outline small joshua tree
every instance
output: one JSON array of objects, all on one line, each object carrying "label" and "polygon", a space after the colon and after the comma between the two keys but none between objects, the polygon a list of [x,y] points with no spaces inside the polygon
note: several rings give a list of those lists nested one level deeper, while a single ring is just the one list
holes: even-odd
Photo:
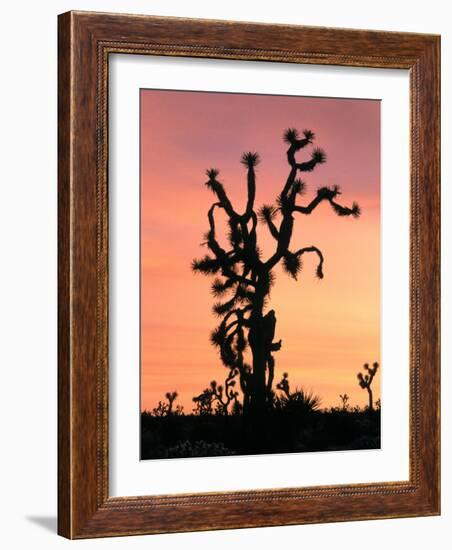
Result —
[{"label": "small joshua tree", "polygon": [[162,401],[159,401],[157,407],[153,408],[151,412],[152,416],[157,417],[163,417],[167,415],[168,411],[168,404]]},{"label": "small joshua tree", "polygon": [[357,374],[358,382],[361,388],[367,390],[369,402],[368,407],[371,412],[373,409],[373,395],[371,387],[372,382],[378,370],[379,366],[378,362],[374,362],[371,368],[366,362],[363,367],[366,372],[366,374],[361,373],[361,372]]},{"label": "small joshua tree", "polygon": [[152,415],[156,417],[161,417],[168,416],[172,415],[179,416],[183,413],[183,407],[179,405],[173,410],[173,405],[179,394],[175,391],[173,392],[168,392],[165,394],[166,402],[159,401],[157,407],[152,410]]},{"label": "small joshua tree", "polygon": [[179,394],[175,391],[173,392],[167,392],[165,395],[165,396],[168,401],[168,415],[171,415],[173,412],[173,404],[176,399],[177,399],[178,395]]},{"label": "small joshua tree", "polygon": [[289,381],[288,374],[287,372],[284,372],[282,378],[278,384],[277,382],[276,388],[280,390],[284,393],[287,398],[291,397],[290,389],[290,385]]},{"label": "small joshua tree", "polygon": [[339,396],[341,400],[342,404],[342,410],[348,410],[349,404],[348,406],[349,396],[346,394],[340,394]]},{"label": "small joshua tree", "polygon": [[234,389],[236,383],[235,378],[238,374],[238,370],[230,370],[229,374],[225,380],[225,386],[219,385],[214,381],[211,382],[211,388],[214,398],[217,402],[217,411],[219,414],[228,415],[228,409],[231,402],[237,401],[239,393]]},{"label": "small joshua tree", "polygon": [[202,393],[192,399],[195,404],[195,408],[193,410],[194,413],[201,416],[208,415],[212,414],[213,410],[213,400],[214,402],[213,394],[210,388],[206,388]]},{"label": "small joshua tree", "polygon": [[[297,174],[310,172],[327,160],[324,151],[314,147],[308,160],[300,163],[295,154],[302,149],[313,144],[315,136],[311,130],[304,130],[301,137],[296,129],[290,128],[284,132],[284,141],[288,144],[287,155],[289,173],[275,204],[267,204],[255,210],[256,182],[256,168],[260,159],[256,152],[243,153],[242,162],[247,171],[247,201],[243,213],[237,212],[230,200],[224,187],[218,178],[220,172],[214,168],[207,170],[208,179],[205,185],[215,194],[215,200],[208,212],[209,229],[205,236],[205,243],[210,253],[192,262],[192,271],[215,276],[212,286],[212,295],[219,300],[212,309],[222,320],[211,336],[211,341],[219,350],[221,361],[227,368],[238,371],[244,413],[252,412],[258,417],[272,406],[275,362],[273,354],[281,349],[282,341],[275,341],[276,316],[274,310],[266,311],[274,278],[273,270],[280,262],[287,274],[296,280],[302,269],[302,258],[305,254],[314,253],[318,259],[316,274],[319,279],[323,278],[324,257],[320,249],[311,245],[293,249],[292,236],[296,215],[309,215],[323,202],[329,203],[336,215],[359,217],[360,207],[354,202],[351,208],[340,205],[337,201],[341,191],[338,186],[318,188],[313,199],[305,205],[299,204],[298,199],[305,191],[305,184]],[[267,227],[275,242],[275,249],[267,259],[263,259],[257,240],[257,228],[258,220]],[[219,209],[227,216],[228,231],[228,247],[221,246],[217,233],[215,214]],[[247,347],[251,349],[252,363],[246,363],[244,354]]]},{"label": "small joshua tree", "polygon": [[217,402],[216,410],[218,414],[225,415],[229,415],[229,407],[232,402],[233,404],[233,410],[237,410],[238,392],[234,390],[236,382],[234,378],[238,375],[238,371],[234,370],[230,370],[226,379],[224,385],[220,385],[214,380],[210,383],[210,387],[205,389],[201,394],[192,399],[196,403],[196,407],[194,411],[201,415],[206,414],[212,414],[214,402]]}]

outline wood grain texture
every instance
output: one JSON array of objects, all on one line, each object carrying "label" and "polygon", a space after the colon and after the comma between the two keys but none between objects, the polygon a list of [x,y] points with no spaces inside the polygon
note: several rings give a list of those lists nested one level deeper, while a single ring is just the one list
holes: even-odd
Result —
[{"label": "wood grain texture", "polygon": [[[70,392],[70,302],[71,298],[70,287],[70,225],[71,221],[70,206],[70,140],[71,126],[70,119],[71,105],[70,60],[70,32],[60,32],[58,36],[58,118],[59,122],[58,129],[58,528],[59,532],[67,534],[71,533],[70,520],[70,514],[64,512],[72,508],[71,497],[71,470],[70,449],[71,427]],[[60,25],[67,25],[70,15],[66,14],[60,18]]]},{"label": "wood grain texture", "polygon": [[[59,273],[59,352],[59,484],[58,531],[67,538],[77,538],[367,519],[439,514],[440,503],[439,464],[439,242],[439,168],[439,37],[430,35],[321,28],[109,14],[70,12],[59,16]],[[411,108],[410,351],[410,480],[390,483],[147,497],[108,497],[108,56],[113,53],[127,53],[410,69]]]}]

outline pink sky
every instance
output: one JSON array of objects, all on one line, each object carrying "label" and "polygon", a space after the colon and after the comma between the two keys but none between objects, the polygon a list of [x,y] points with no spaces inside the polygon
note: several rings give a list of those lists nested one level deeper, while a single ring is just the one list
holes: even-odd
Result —
[{"label": "pink sky", "polygon": [[[283,338],[283,348],[275,354],[276,366],[275,382],[287,370],[292,385],[311,390],[320,395],[324,406],[339,404],[339,393],[348,393],[352,404],[366,405],[368,396],[357,384],[356,374],[365,362],[380,361],[380,105],[378,101],[195,92],[141,90],[141,253],[142,409],[152,409],[167,391],[177,390],[187,413],[192,409],[192,397],[198,394],[214,379],[221,383],[227,374],[209,340],[210,331],[219,323],[211,311],[214,300],[210,292],[211,278],[192,274],[190,261],[207,253],[200,245],[203,233],[208,229],[207,211],[215,198],[205,185],[207,168],[215,167],[220,170],[220,178],[239,212],[245,203],[246,173],[240,162],[241,153],[250,150],[259,152],[262,161],[257,168],[257,189],[256,206],[275,201],[289,173],[282,133],[287,127],[308,128],[316,133],[315,145],[327,151],[327,162],[304,176],[308,191],[298,202],[307,204],[319,186],[338,185],[342,188],[341,203],[347,205],[357,200],[363,210],[360,219],[337,217],[328,204],[321,204],[310,216],[296,215],[293,249],[311,245],[319,246],[325,257],[325,279],[315,279],[315,258],[306,258],[298,281],[292,280],[278,268],[270,304],[277,317],[276,339]],[[265,255],[270,254],[275,243],[262,225],[257,232]],[[379,373],[374,382],[375,399],[379,397]],[[298,154],[302,160],[309,154],[306,149]]]}]

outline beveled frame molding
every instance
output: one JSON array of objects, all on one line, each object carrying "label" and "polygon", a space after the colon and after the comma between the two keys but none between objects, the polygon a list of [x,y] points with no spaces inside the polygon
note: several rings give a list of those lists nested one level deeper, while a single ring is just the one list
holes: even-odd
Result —
[{"label": "beveled frame molding", "polygon": [[[439,123],[440,87],[440,37],[432,35],[231,22],[83,12],[69,12],[59,16],[58,107],[58,207],[59,211],[58,270],[58,408],[58,531],[63,537],[78,538],[384,518],[437,515],[440,509],[439,339],[440,255],[439,219],[440,199],[440,127]],[[130,497],[109,497],[108,488],[108,58],[111,53],[158,55],[406,69],[410,71],[411,137],[410,318],[410,481],[215,493]]]}]

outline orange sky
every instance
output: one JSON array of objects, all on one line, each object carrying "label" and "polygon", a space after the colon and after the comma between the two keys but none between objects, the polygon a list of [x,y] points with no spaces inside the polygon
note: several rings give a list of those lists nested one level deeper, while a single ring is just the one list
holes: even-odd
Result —
[{"label": "orange sky", "polygon": [[[270,304],[277,317],[276,340],[283,339],[283,347],[276,355],[275,382],[287,370],[292,387],[301,386],[320,395],[324,406],[339,405],[339,393],[348,393],[352,404],[366,405],[367,393],[358,386],[356,376],[364,362],[380,361],[380,101],[173,91],[141,90],[141,409],[152,409],[167,391],[178,390],[180,402],[189,413],[193,406],[191,398],[201,392],[214,379],[221,383],[227,374],[209,340],[209,333],[220,321],[210,312],[214,301],[210,291],[211,278],[190,272],[190,261],[207,253],[200,243],[208,226],[206,213],[215,198],[204,184],[206,168],[217,167],[226,190],[240,212],[245,199],[246,171],[239,161],[243,151],[258,151],[261,157],[257,172],[256,206],[274,201],[289,173],[282,133],[286,127],[309,128],[317,134],[315,144],[325,149],[328,161],[303,177],[307,184],[307,194],[298,202],[307,204],[319,186],[338,185],[342,187],[341,204],[350,205],[355,199],[363,209],[360,219],[338,217],[327,204],[321,204],[310,216],[296,215],[292,249],[313,245],[321,249],[325,258],[323,281],[315,277],[315,257],[303,256],[303,269],[297,281],[289,278],[278,266]],[[272,251],[275,243],[264,226],[259,226],[258,234],[265,257]],[[375,399],[379,397],[379,373],[373,383]],[[304,161],[306,149],[298,154]]]}]

